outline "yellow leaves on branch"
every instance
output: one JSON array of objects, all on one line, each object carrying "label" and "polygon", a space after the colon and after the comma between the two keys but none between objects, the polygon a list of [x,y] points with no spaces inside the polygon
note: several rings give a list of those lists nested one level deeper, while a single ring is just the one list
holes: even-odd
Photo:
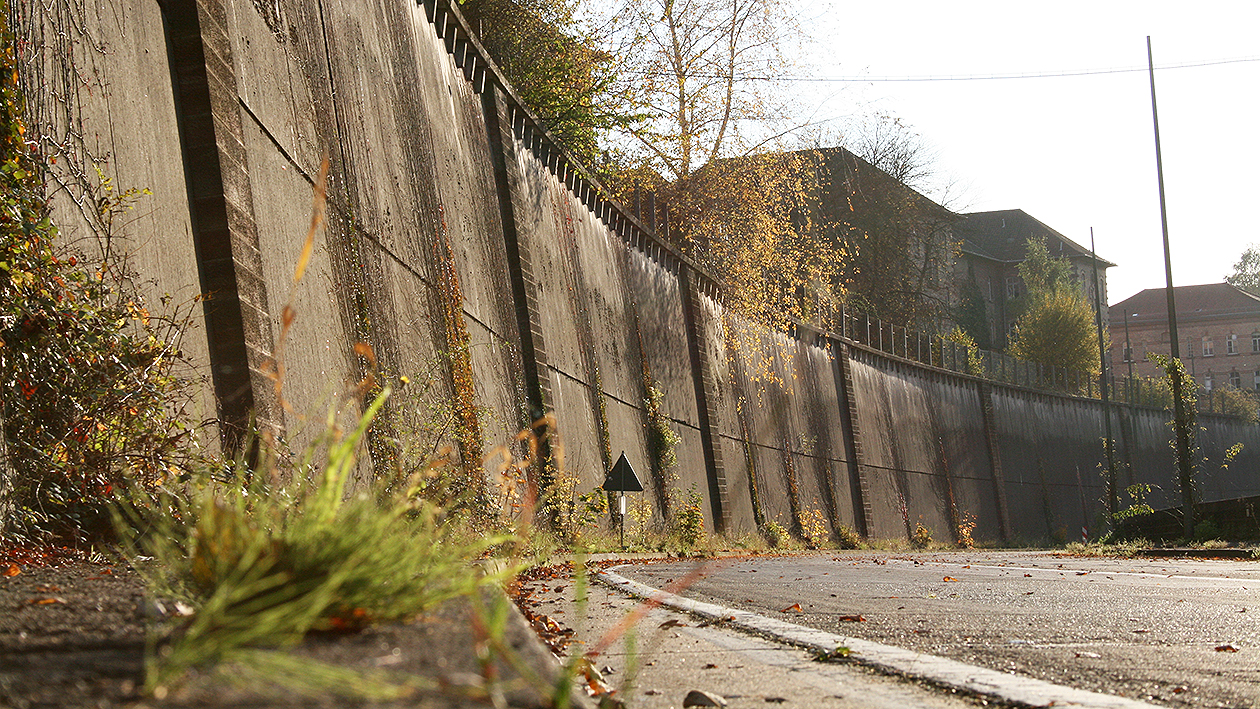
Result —
[{"label": "yellow leaves on branch", "polygon": [[837,285],[844,260],[835,240],[817,223],[809,204],[817,188],[815,163],[806,152],[768,154],[716,161],[670,187],[671,218],[679,224],[678,237],[687,252],[721,280],[728,306],[747,317],[772,326],[784,324],[784,317],[811,321],[820,301],[836,303],[843,294]]}]

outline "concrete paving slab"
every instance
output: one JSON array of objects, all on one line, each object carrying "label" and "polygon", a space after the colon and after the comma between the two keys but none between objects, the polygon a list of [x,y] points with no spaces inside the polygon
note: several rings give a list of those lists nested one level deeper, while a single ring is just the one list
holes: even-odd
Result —
[{"label": "concrete paving slab", "polygon": [[994,705],[994,701],[916,680],[890,676],[860,665],[818,662],[808,650],[721,627],[704,625],[700,620],[663,607],[649,610],[630,629],[618,629],[628,615],[643,607],[639,600],[598,583],[586,584],[553,581],[536,583],[532,598],[538,601],[535,610],[574,630],[574,642],[569,648],[570,656],[597,651],[590,660],[630,709],[675,709],[683,706],[683,699],[691,689],[720,694],[732,708],[778,706],[829,709],[900,709],[906,707],[949,709]]}]

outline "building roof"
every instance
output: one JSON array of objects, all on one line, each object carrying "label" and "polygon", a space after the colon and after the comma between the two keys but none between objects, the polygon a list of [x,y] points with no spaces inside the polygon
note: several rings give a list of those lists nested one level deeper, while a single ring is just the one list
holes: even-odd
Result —
[{"label": "building roof", "polygon": [[855,194],[870,193],[874,194],[894,192],[908,198],[916,206],[929,212],[935,217],[950,221],[956,220],[958,215],[851,151],[841,146],[815,149],[827,169],[832,181],[845,184],[849,191]]},{"label": "building roof", "polygon": [[[1020,263],[1025,259],[1026,245],[1029,238],[1036,237],[1044,238],[1051,257],[1065,256],[1069,258],[1091,257],[1091,252],[1020,209],[966,213],[961,222],[955,226],[955,236],[961,238],[963,252],[994,261],[1010,263]],[[1104,269],[1117,265],[1100,257],[1099,264]]]},{"label": "building roof", "polygon": [[[1234,319],[1244,317],[1260,318],[1260,298],[1227,283],[1217,283],[1174,287],[1174,295],[1179,323]],[[1109,307],[1112,324],[1123,322],[1127,310],[1128,322],[1133,325],[1167,322],[1166,288],[1150,288]]]}]

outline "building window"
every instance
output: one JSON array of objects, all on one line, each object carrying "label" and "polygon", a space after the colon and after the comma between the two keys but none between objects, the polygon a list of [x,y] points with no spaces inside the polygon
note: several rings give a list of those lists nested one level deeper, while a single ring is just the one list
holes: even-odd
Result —
[{"label": "building window", "polygon": [[1252,333],[1252,353],[1260,353],[1260,331]]},{"label": "building window", "polygon": [[1125,345],[1124,350],[1123,362],[1133,362],[1133,351],[1131,345]]},{"label": "building window", "polygon": [[1213,378],[1211,374],[1207,374],[1209,375],[1205,375],[1203,382],[1204,388],[1206,391],[1211,392],[1213,387]]},{"label": "building window", "polygon": [[1227,355],[1234,355],[1238,354],[1237,339],[1237,335],[1232,333],[1227,336],[1226,343]]},{"label": "building window", "polygon": [[1205,357],[1209,357],[1214,356],[1214,350],[1213,341],[1210,337],[1206,336],[1202,338],[1202,355]]},{"label": "building window", "polygon": [[1014,276],[1006,278],[1006,294],[1008,299],[1015,299],[1020,298],[1022,294],[1021,289],[1021,283],[1019,278]]},{"label": "building window", "polygon": [[1240,374],[1236,371],[1231,371],[1229,376],[1230,386],[1235,389],[1241,388],[1241,379]]},{"label": "building window", "polygon": [[1253,388],[1260,392],[1260,369],[1257,369],[1253,376]]}]

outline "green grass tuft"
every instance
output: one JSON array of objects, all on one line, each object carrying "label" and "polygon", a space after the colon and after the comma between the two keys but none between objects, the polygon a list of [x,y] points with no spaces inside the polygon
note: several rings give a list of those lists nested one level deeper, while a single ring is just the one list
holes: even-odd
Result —
[{"label": "green grass tuft", "polygon": [[358,448],[373,419],[389,395],[388,388],[370,405],[351,434],[338,439],[332,426],[323,447],[327,456],[317,465],[303,465],[283,475],[270,471],[221,477],[204,476],[191,491],[164,488],[141,505],[122,508],[118,518],[131,555],[153,557],[153,562],[139,565],[156,593],[186,602],[196,611],[151,658],[147,680],[150,691],[176,679],[188,668],[233,659],[244,648],[286,647],[297,643],[311,630],[353,629],[373,623],[407,619],[450,598],[473,593],[479,586],[514,572],[510,567],[490,576],[470,562],[512,538],[504,534],[471,538],[458,516],[450,516],[447,506],[419,496],[419,479],[392,494],[372,488],[351,492]]}]

